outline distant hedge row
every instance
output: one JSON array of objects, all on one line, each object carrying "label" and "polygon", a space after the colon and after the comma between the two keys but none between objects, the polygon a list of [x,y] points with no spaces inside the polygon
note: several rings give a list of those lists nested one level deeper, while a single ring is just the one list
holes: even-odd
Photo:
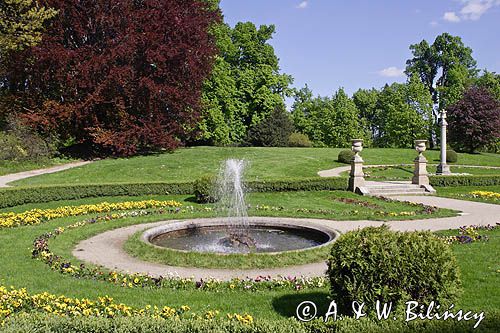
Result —
[{"label": "distant hedge row", "polygon": [[494,175],[467,175],[465,176],[430,176],[429,178],[431,186],[440,187],[445,187],[468,186],[485,186],[500,185],[500,176]]},{"label": "distant hedge row", "polygon": [[[180,183],[144,183],[110,184],[64,185],[33,187],[14,187],[0,190],[0,208],[11,207],[24,204],[66,200],[73,200],[85,198],[109,196],[131,196],[154,195],[164,195],[168,194],[179,195],[194,194],[194,182],[182,182]],[[309,178],[274,180],[247,181],[247,187],[253,192],[309,191],[330,190],[346,190],[348,183],[347,178],[338,177],[326,178],[313,177]],[[477,186],[500,185],[500,176],[430,176],[430,184],[435,187],[452,186]]]}]

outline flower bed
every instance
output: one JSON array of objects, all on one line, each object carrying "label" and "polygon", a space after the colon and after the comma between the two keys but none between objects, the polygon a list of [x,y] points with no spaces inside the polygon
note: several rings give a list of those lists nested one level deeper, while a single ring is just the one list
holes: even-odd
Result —
[{"label": "flower bed", "polygon": [[488,236],[480,235],[479,231],[484,230],[492,230],[499,227],[500,225],[498,222],[495,226],[490,225],[484,226],[479,225],[463,226],[458,229],[459,235],[448,236],[444,236],[440,237],[445,243],[450,244],[467,244],[475,242],[484,241],[488,241]]},{"label": "flower bed", "polygon": [[75,265],[68,260],[51,252],[49,248],[49,240],[54,238],[68,230],[79,228],[91,224],[116,220],[131,217],[136,217],[157,214],[176,213],[180,210],[163,211],[148,211],[142,210],[138,211],[126,212],[101,216],[74,223],[65,227],[58,227],[52,232],[45,233],[34,240],[32,252],[32,257],[46,263],[50,268],[63,274],[72,276],[76,278],[85,278],[113,283],[125,288],[168,288],[186,290],[207,290],[216,291],[222,289],[226,290],[243,291],[274,290],[278,289],[291,290],[311,289],[324,287],[327,280],[323,277],[315,277],[311,278],[301,277],[282,277],[272,278],[268,276],[261,276],[253,278],[240,279],[236,278],[229,281],[223,281],[210,278],[197,281],[191,278],[183,278],[176,276],[158,277],[142,274],[130,274],[112,271],[108,271],[95,267],[89,267],[83,264]]},{"label": "flower bed", "polygon": [[182,206],[182,204],[176,201],[171,201],[146,200],[142,201],[131,201],[116,203],[111,203],[103,202],[98,204],[74,206],[64,206],[53,209],[34,209],[20,213],[0,213],[0,228],[8,228],[26,225],[36,225],[53,219],[74,216],[85,215],[95,213],[104,213],[113,211],[117,211],[139,209],[162,208],[177,208]]},{"label": "flower bed", "polygon": [[[208,311],[202,314],[190,313],[190,307],[185,305],[178,308],[173,308],[168,306],[160,307],[148,305],[142,308],[136,308],[120,303],[114,302],[113,298],[106,296],[100,297],[96,300],[70,298],[63,295],[57,296],[46,292],[39,294],[30,295],[25,288],[21,289],[7,288],[0,285],[0,323],[3,323],[6,318],[24,313],[38,312],[60,316],[75,317],[105,317],[109,318],[138,316],[159,319],[201,319],[210,320],[223,317],[219,311]],[[227,314],[225,318],[247,324],[253,324],[253,317],[247,314]]]}]

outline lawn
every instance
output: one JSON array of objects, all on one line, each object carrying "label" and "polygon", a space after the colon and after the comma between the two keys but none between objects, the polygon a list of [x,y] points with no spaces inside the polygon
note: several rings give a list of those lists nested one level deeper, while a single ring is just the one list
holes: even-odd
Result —
[{"label": "lawn", "polygon": [[72,162],[72,160],[66,159],[55,158],[51,159],[47,159],[40,161],[36,162],[32,161],[9,161],[5,160],[0,162],[0,176],[8,174],[20,172],[46,168],[67,163]]},{"label": "lawn", "polygon": [[[249,292],[222,290],[212,292],[195,290],[145,289],[123,288],[113,284],[65,276],[51,269],[42,262],[30,258],[31,245],[35,237],[61,226],[85,219],[85,216],[53,220],[39,225],[0,230],[0,264],[2,268],[0,278],[0,285],[25,287],[32,293],[45,291],[56,294],[63,294],[69,297],[94,298],[104,295],[109,295],[117,301],[136,306],[144,306],[148,304],[177,306],[188,305],[195,311],[203,311],[209,309],[218,309],[224,312],[250,313],[258,318],[279,318],[292,316],[296,305],[304,300],[314,300],[321,304],[327,303],[328,287],[299,291],[271,291]],[[461,266],[465,292],[458,305],[466,309],[492,310],[500,308],[500,298],[494,297],[499,280],[498,267],[494,253],[498,253],[500,246],[499,230],[487,232],[490,237],[490,242],[465,245],[454,245],[453,249]],[[71,251],[75,243],[82,239],[111,228],[114,221],[73,230],[54,239],[51,247],[54,252],[71,259]],[[301,193],[283,198],[277,194],[275,201],[265,201],[267,194],[251,198],[250,202],[273,205],[286,204],[286,208],[302,207],[305,202],[310,204],[306,207],[312,209],[322,203],[328,202],[337,208],[331,201],[332,195],[329,191],[315,194],[320,198],[316,201],[311,200]],[[131,218],[115,222],[122,226],[139,223],[145,223],[166,218],[160,215],[137,219]],[[95,198],[65,203],[63,204],[80,204],[94,202]],[[207,213],[186,214],[174,217],[181,218],[200,216]],[[118,198],[101,198],[101,201],[122,201]],[[48,203],[47,207],[56,207],[64,203]],[[31,208],[37,205],[29,205],[15,211]],[[182,201],[183,197],[168,197]]]},{"label": "lawn", "polygon": [[500,186],[471,186],[449,187],[442,187],[436,188],[438,196],[447,197],[456,199],[473,201],[489,203],[496,204],[500,204],[500,198],[497,197],[496,199],[492,197],[471,194],[471,192],[476,191],[500,193]]},{"label": "lawn", "polygon": [[[229,158],[244,158],[250,163],[247,173],[247,180],[266,179],[276,179],[318,176],[316,172],[344,165],[336,161],[340,148],[265,148],[191,147],[177,150],[173,153],[169,153],[121,159],[108,159],[97,161],[91,164],[53,174],[39,176],[13,182],[13,185],[85,184],[94,183],[151,182],[163,181],[168,182],[190,181],[203,175],[216,173],[222,161]],[[363,150],[362,155],[366,164],[391,164],[412,163],[417,153],[411,149],[385,149],[375,148]],[[465,165],[500,166],[500,154],[480,153],[482,154],[459,154],[459,163]],[[430,163],[439,161],[439,151],[426,151],[426,155]]]}]

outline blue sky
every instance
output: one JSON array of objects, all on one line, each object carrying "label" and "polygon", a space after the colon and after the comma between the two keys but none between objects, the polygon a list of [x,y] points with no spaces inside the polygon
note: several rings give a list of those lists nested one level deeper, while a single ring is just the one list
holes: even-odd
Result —
[{"label": "blue sky", "polygon": [[382,87],[385,83],[402,82],[406,79],[402,73],[407,59],[411,57],[409,46],[424,39],[432,43],[436,36],[444,32],[460,36],[465,44],[473,49],[473,55],[479,67],[500,73],[500,0],[427,0],[419,1],[335,0],[221,0],[221,6],[226,22],[232,26],[239,21],[251,21],[257,25],[273,23],[276,27],[276,32],[271,42],[280,61],[281,70],[295,78],[294,87],[301,87],[307,83],[315,95],[330,95],[340,87],[344,87],[350,95],[359,88]]}]

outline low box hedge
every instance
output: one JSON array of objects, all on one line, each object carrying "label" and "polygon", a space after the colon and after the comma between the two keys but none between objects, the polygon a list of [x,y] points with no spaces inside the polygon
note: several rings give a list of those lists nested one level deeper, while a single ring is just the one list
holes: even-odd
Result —
[{"label": "low box hedge", "polygon": [[[18,187],[8,188],[0,190],[0,208],[4,208],[33,203],[39,203],[64,200],[75,200],[85,198],[111,196],[165,195],[166,194],[181,195],[194,194],[194,182],[185,182],[181,183],[149,183],[107,184],[67,185],[61,185],[34,187]],[[320,178],[310,178],[266,181],[251,181],[246,184],[250,191],[257,192],[302,191],[335,190],[345,190],[347,187],[347,178]]]},{"label": "low box hedge", "polygon": [[66,200],[73,200],[85,198],[109,196],[139,196],[143,195],[188,194],[193,193],[193,183],[189,182],[183,183],[141,183],[119,184],[99,184],[77,185],[63,185],[35,187],[18,187],[2,189],[0,192],[0,208],[11,207],[24,204]]},{"label": "low box hedge", "polygon": [[439,176],[430,176],[429,178],[431,186],[440,187],[445,187],[468,186],[485,186],[500,185],[500,176],[494,175],[475,175]]}]

